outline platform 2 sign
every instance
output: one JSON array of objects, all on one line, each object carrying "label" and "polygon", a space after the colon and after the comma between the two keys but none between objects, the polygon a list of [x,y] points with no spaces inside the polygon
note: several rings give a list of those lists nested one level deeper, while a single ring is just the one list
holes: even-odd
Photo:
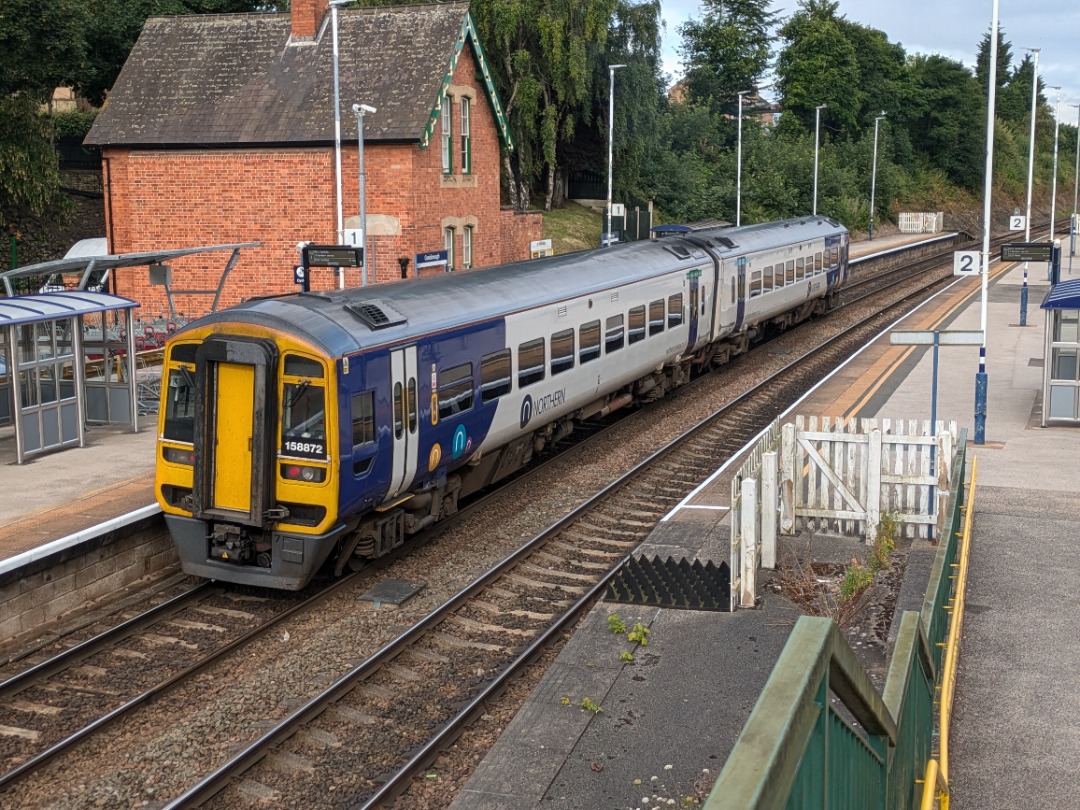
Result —
[{"label": "platform 2 sign", "polygon": [[1049,242],[1037,242],[1033,243],[1012,243],[1002,245],[1001,258],[1002,262],[1044,262],[1049,263],[1053,261],[1054,245]]},{"label": "platform 2 sign", "polygon": [[980,251],[954,251],[954,267],[953,274],[956,276],[979,275],[981,271],[980,265],[981,255]]}]

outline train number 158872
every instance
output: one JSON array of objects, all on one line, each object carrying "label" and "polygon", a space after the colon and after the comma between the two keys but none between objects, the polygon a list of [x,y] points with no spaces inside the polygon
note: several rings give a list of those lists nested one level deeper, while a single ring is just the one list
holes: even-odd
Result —
[{"label": "train number 158872", "polygon": [[310,456],[325,456],[325,448],[323,444],[318,442],[308,442],[293,440],[285,440],[283,443],[283,449],[288,452]]}]

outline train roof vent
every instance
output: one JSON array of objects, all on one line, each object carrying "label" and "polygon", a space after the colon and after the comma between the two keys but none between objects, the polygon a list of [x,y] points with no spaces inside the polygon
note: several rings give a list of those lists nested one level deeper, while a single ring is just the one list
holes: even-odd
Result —
[{"label": "train roof vent", "polygon": [[369,299],[369,300],[348,304],[344,308],[356,315],[372,329],[379,329],[404,323],[408,320],[405,317],[380,299]]},{"label": "train roof vent", "polygon": [[678,257],[682,259],[689,259],[691,255],[689,250],[682,244],[674,243],[676,244],[665,244],[664,247]]},{"label": "train roof vent", "polygon": [[719,243],[726,247],[730,249],[736,247],[736,244],[729,238],[725,236],[717,236],[719,237],[714,237],[712,241]]}]

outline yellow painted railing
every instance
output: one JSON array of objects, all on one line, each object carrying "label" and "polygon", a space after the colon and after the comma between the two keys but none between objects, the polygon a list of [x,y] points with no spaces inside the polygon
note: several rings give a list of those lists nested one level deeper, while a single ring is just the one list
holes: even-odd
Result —
[{"label": "yellow painted railing", "polygon": [[942,810],[948,810],[950,797],[948,778],[948,740],[956,681],[960,636],[963,619],[978,467],[978,461],[976,456],[972,462],[968,497],[964,506],[965,515],[958,557],[955,589],[949,607],[951,618],[945,649],[945,658],[942,670],[939,706],[939,747],[938,758],[931,758],[927,764],[920,810],[933,810],[935,804]]}]

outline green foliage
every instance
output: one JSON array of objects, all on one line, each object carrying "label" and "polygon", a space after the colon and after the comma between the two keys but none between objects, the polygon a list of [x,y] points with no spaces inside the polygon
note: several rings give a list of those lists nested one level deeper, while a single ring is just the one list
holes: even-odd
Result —
[{"label": "green foliage", "polygon": [[28,213],[38,217],[61,205],[58,155],[52,145],[52,128],[48,117],[42,113],[39,104],[28,95],[0,96],[0,226],[9,224],[14,218]]},{"label": "green foliage", "polygon": [[631,652],[626,651],[622,651],[619,656],[620,661],[625,664],[630,664],[634,662],[634,658]]},{"label": "green foliage", "polygon": [[84,137],[89,131],[97,115],[97,110],[82,111],[78,110],[72,110],[53,113],[51,117],[55,137]]},{"label": "green foliage", "polygon": [[852,601],[864,592],[873,580],[873,571],[868,567],[862,566],[858,561],[853,559],[850,565],[845,568],[844,576],[839,585],[839,601],[843,603]]},{"label": "green foliage", "polygon": [[652,632],[649,628],[643,626],[640,622],[636,622],[631,630],[627,635],[628,641],[639,644],[644,647],[648,645],[648,635]]},{"label": "green foliage", "polygon": [[608,616],[608,625],[611,632],[617,635],[620,635],[626,632],[626,627],[625,623],[619,614],[612,614]]},{"label": "green foliage", "polygon": [[595,714],[603,713],[604,709],[586,696],[581,700],[581,708],[591,711]]}]

